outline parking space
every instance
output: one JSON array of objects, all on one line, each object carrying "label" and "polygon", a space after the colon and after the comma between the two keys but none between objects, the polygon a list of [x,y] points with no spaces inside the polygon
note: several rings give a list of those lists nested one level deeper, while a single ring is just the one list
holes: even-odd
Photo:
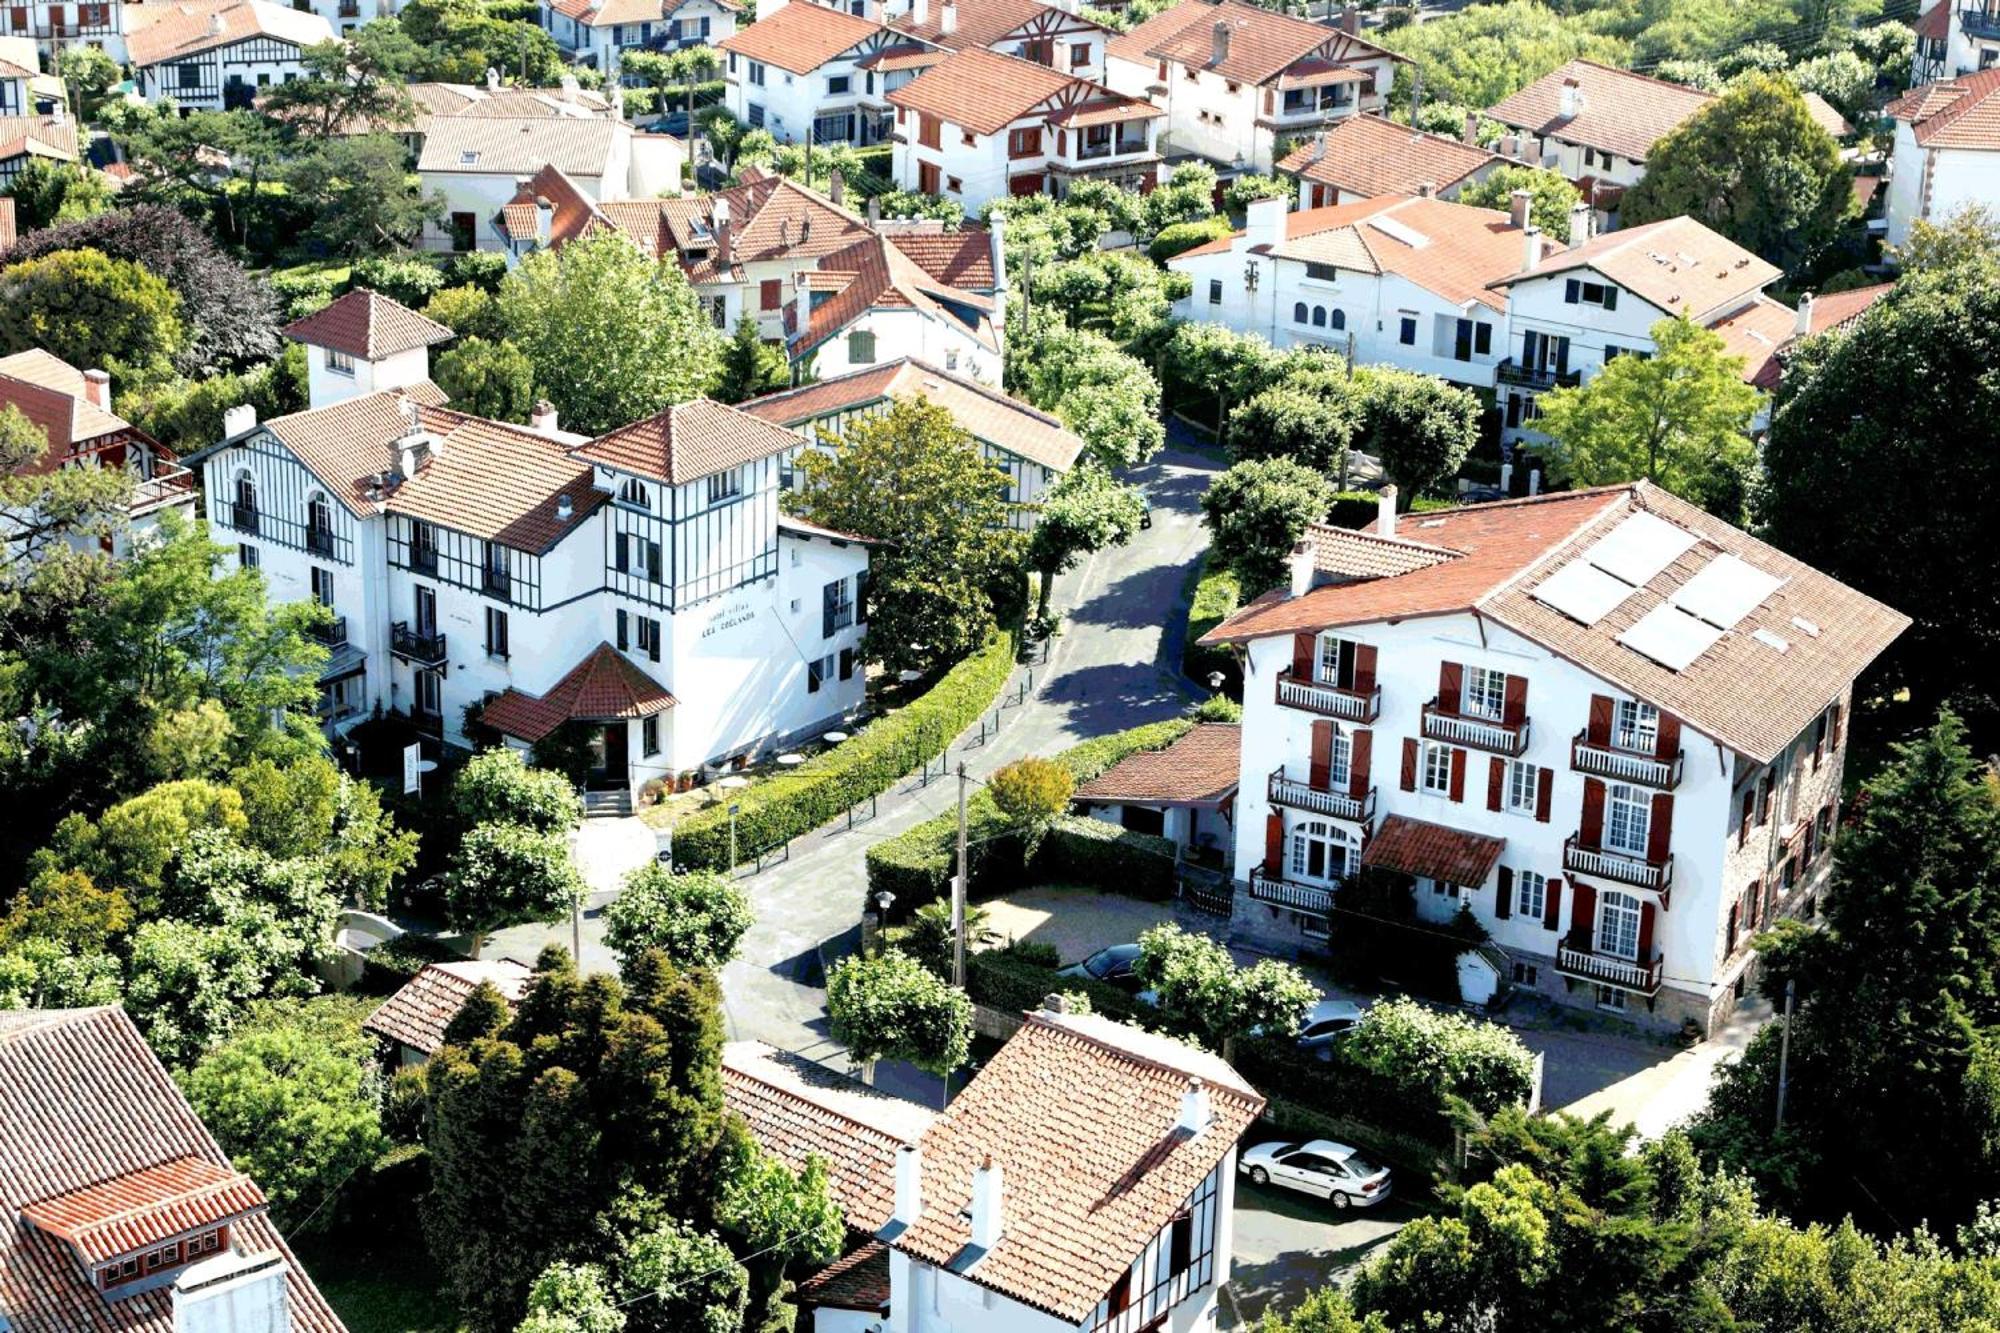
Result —
[{"label": "parking space", "polygon": [[1156,925],[1177,919],[1174,904],[1129,898],[1071,886],[1053,885],[1019,890],[979,904],[988,910],[990,927],[1004,940],[1028,940],[1053,946],[1064,964],[1077,962],[1108,945],[1136,942],[1141,933]]},{"label": "parking space", "polygon": [[1232,1278],[1221,1299],[1221,1328],[1253,1327],[1266,1310],[1289,1311],[1314,1290],[1340,1281],[1422,1211],[1408,1198],[1396,1196],[1370,1208],[1337,1211],[1331,1202],[1272,1186],[1258,1186],[1240,1175],[1237,1182]]}]

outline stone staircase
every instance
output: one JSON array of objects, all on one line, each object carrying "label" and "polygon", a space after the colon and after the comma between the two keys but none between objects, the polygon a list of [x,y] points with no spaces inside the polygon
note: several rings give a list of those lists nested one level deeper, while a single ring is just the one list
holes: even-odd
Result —
[{"label": "stone staircase", "polygon": [[621,818],[633,814],[632,796],[628,787],[602,790],[584,790],[585,814],[587,818]]}]

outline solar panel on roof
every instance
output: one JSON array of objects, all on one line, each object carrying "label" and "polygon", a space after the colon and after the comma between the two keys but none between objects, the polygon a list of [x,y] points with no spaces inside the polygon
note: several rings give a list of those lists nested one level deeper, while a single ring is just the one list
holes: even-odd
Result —
[{"label": "solar panel on roof", "polygon": [[1565,565],[1530,592],[1530,596],[1586,626],[1593,625],[1634,591],[1632,586],[1583,561],[1577,560]]},{"label": "solar panel on roof", "polygon": [[1703,620],[1726,629],[1732,627],[1757,607],[1785,581],[1781,578],[1767,573],[1732,555],[1721,553],[1669,597],[1671,602]]},{"label": "solar panel on roof", "polygon": [[1677,672],[1683,670],[1723,636],[1724,630],[1706,623],[1671,605],[1662,605],[1647,614],[1617,637],[1620,643],[1663,666]]},{"label": "solar panel on roof", "polygon": [[1593,565],[1635,586],[1643,586],[1697,541],[1693,534],[1652,514],[1642,512],[1631,515],[1584,553],[1584,558]]}]

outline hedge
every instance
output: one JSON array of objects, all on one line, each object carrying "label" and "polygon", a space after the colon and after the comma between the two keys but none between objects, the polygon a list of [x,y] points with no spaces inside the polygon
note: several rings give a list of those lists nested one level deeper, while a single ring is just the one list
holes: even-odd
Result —
[{"label": "hedge", "polygon": [[1210,241],[1229,236],[1235,231],[1228,218],[1219,214],[1203,220],[1173,223],[1161,229],[1154,237],[1148,247],[1148,256],[1157,264],[1163,265],[1173,257]]},{"label": "hedge", "polygon": [[[1172,845],[1168,840],[1103,826],[1112,836],[1075,826],[1094,822],[1066,816],[1047,834],[1033,864],[1024,866],[1021,844],[982,788],[969,799],[967,813],[971,894],[998,892],[1037,877],[1047,866],[1060,865],[1080,873],[1058,877],[1116,892],[1129,892],[1135,884],[1142,886],[1141,896],[1171,897]],[[949,883],[955,845],[955,815],[943,815],[872,845],[866,853],[869,900],[885,890],[895,895],[894,913],[899,917],[942,895]],[[1056,756],[1081,786],[1134,752],[1165,748],[1193,726],[1189,719],[1176,718],[1085,741]]]},{"label": "hedge", "polygon": [[[1379,501],[1376,492],[1361,491],[1340,493],[1335,496],[1327,521],[1330,525],[1353,529],[1367,528],[1375,523],[1379,514]],[[1406,513],[1420,513],[1456,507],[1456,501],[1417,496],[1410,504]]]},{"label": "hedge", "polygon": [[1120,1020],[1135,1018],[1143,1006],[1117,988],[1088,977],[1060,977],[1055,969],[1042,966],[1004,948],[976,952],[967,959],[967,991],[974,1001],[1014,1016],[1040,1008],[1047,995],[1056,992],[1081,994],[1088,998],[1093,1012]]},{"label": "hedge", "polygon": [[1222,646],[1198,644],[1198,640],[1239,608],[1241,600],[1240,588],[1234,573],[1221,567],[1210,569],[1205,554],[1196,569],[1197,583],[1191,600],[1182,659],[1182,671],[1191,678],[1205,683],[1212,673],[1221,672],[1228,681],[1240,682],[1240,666],[1234,654]]},{"label": "hedge", "polygon": [[[778,846],[834,819],[854,805],[886,791],[906,773],[942,753],[959,734],[990,707],[1012,673],[1019,645],[1016,632],[997,634],[986,646],[954,666],[924,695],[890,715],[871,721],[845,743],[817,754],[796,769],[766,778],[739,794],[734,828],[741,859]],[[720,802],[682,819],[673,829],[674,860],[678,868],[727,869],[730,855],[730,818]]]}]

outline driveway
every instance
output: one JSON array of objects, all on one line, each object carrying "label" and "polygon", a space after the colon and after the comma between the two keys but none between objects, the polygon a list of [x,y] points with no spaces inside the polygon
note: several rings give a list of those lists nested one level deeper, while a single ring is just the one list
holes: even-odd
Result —
[{"label": "driveway", "polygon": [[1256,1185],[1240,1175],[1237,1180],[1231,1280],[1221,1295],[1220,1328],[1254,1327],[1266,1310],[1290,1311],[1312,1291],[1341,1281],[1420,1212],[1411,1200],[1394,1196],[1373,1208],[1335,1211],[1330,1203],[1292,1191]]},{"label": "driveway", "polygon": [[1003,941],[1024,940],[1051,945],[1064,964],[1074,963],[1107,946],[1136,941],[1141,933],[1154,926],[1178,919],[1174,904],[1121,897],[1092,890],[1060,885],[1024,889],[981,903],[989,915],[989,926]]}]

